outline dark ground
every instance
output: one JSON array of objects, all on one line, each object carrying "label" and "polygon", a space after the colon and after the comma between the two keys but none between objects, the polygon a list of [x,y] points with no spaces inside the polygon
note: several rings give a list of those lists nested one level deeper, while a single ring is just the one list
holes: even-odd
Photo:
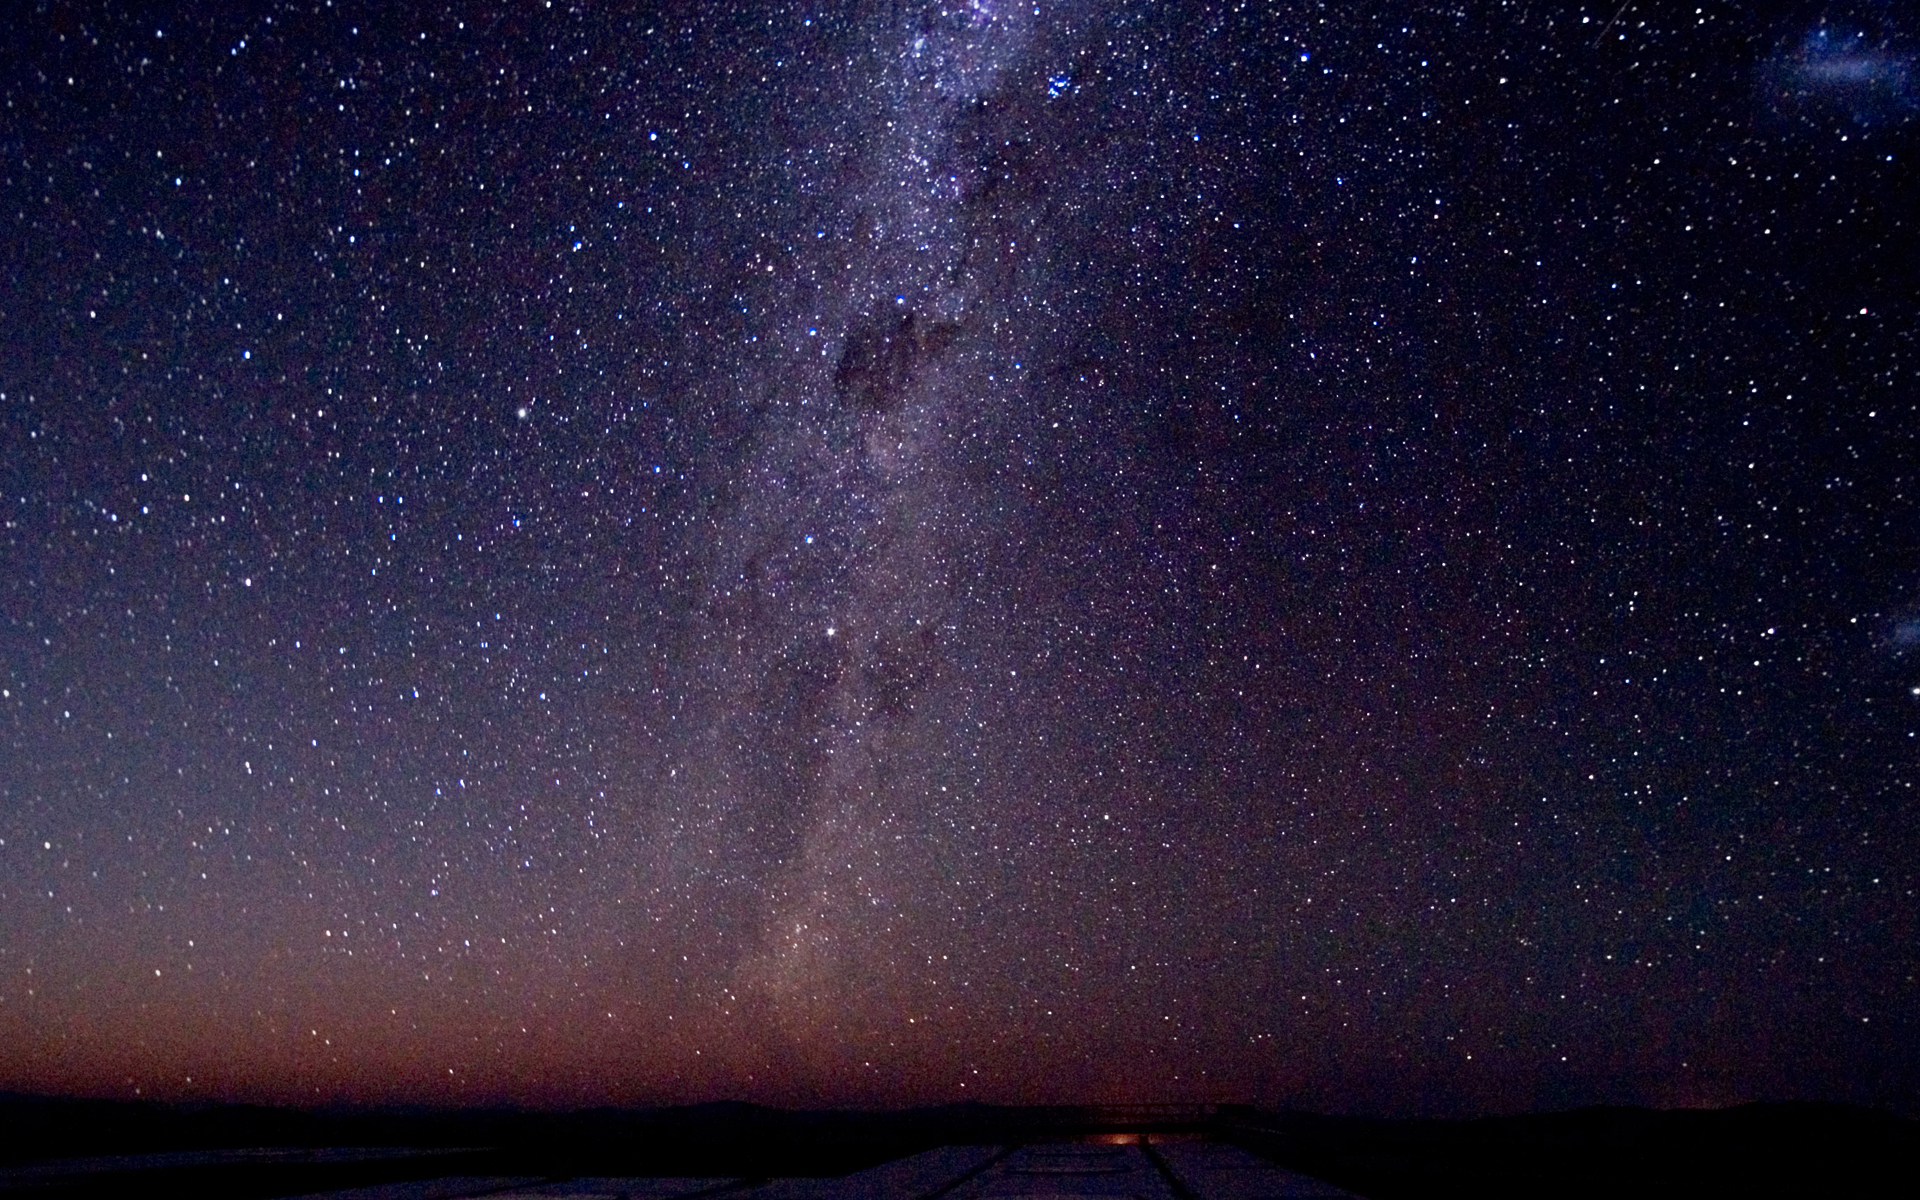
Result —
[{"label": "dark ground", "polygon": [[[1560,1113],[1455,1121],[1343,1118],[1235,1107],[1140,1109],[1007,1108],[967,1105],[889,1112],[795,1112],[728,1104],[641,1111],[592,1110],[555,1114],[502,1111],[302,1111],[243,1106],[179,1106],[10,1096],[0,1099],[0,1195],[9,1200],[89,1200],[137,1192],[150,1197],[192,1194],[199,1200],[245,1200],[443,1176],[637,1175],[754,1177],[840,1174],[945,1143],[1030,1141],[1118,1130],[1212,1136],[1239,1143],[1280,1163],[1381,1200],[1418,1197],[1835,1195],[1882,1187],[1920,1164],[1920,1123],[1867,1109],[1813,1104],[1748,1105],[1724,1110],[1584,1109]],[[33,1164],[96,1158],[56,1169]]]}]

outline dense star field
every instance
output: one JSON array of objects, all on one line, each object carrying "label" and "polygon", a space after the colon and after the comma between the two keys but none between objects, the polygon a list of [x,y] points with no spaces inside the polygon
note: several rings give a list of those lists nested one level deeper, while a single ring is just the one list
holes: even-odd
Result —
[{"label": "dense star field", "polygon": [[0,1089],[182,1099],[431,1104],[1237,1100],[1347,1111],[1443,1113],[1796,1097],[1912,1104],[1920,1089],[1920,290],[1920,21],[1904,6],[1031,2],[418,6],[301,2],[141,12],[57,2],[12,18],[0,67]]}]

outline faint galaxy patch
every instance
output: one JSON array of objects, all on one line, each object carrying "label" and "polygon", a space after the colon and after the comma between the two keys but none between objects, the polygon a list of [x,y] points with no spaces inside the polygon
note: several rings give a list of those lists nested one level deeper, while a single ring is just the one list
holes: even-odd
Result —
[{"label": "faint galaxy patch", "polygon": [[1816,127],[1838,121],[1858,127],[1901,125],[1920,115],[1920,88],[1916,88],[1916,52],[1912,28],[1896,29],[1885,20],[1852,22],[1839,17],[1821,22],[1781,48],[1760,66],[1761,88],[1774,115]]}]

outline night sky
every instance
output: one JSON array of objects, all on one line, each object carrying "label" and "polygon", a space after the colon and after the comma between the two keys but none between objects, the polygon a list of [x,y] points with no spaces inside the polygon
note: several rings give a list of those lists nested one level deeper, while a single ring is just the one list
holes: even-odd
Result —
[{"label": "night sky", "polygon": [[1445,1113],[1792,1098],[1914,1103],[1920,1072],[1920,19],[1908,5],[1160,3],[1119,0],[439,6],[45,4],[9,18],[0,66],[0,1089],[163,1099],[375,1104],[1232,1100],[1356,1112]]}]

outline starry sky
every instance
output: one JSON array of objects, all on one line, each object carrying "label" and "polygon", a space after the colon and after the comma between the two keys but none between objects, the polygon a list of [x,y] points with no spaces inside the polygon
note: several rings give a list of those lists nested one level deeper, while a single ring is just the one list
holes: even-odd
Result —
[{"label": "starry sky", "polygon": [[297,4],[41,5],[12,19],[0,74],[0,1089],[179,1100],[565,1106],[739,1099],[790,1105],[1200,1100],[1423,1114],[1796,1098],[1911,1104],[1920,1091],[1920,290],[1920,21],[1906,5],[853,0],[849,4]]}]

